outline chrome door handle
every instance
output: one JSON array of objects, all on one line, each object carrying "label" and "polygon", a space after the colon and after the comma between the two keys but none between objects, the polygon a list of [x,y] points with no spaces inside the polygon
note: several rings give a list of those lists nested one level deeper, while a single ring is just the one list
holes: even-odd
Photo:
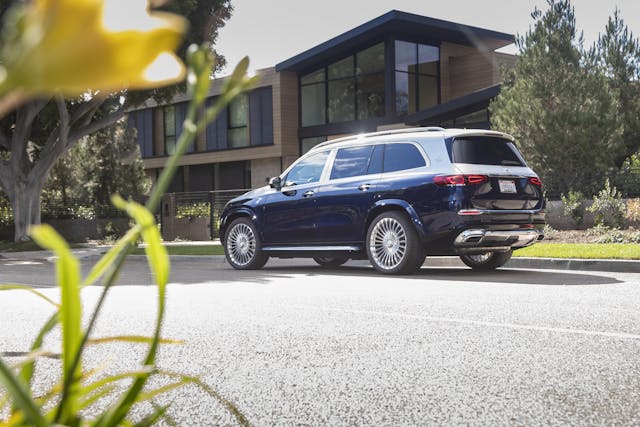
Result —
[{"label": "chrome door handle", "polygon": [[313,190],[309,190],[303,193],[303,197],[308,198],[308,197],[312,197],[315,193]]},{"label": "chrome door handle", "polygon": [[358,187],[358,189],[361,191],[366,191],[370,189],[371,185],[369,184],[363,184]]}]

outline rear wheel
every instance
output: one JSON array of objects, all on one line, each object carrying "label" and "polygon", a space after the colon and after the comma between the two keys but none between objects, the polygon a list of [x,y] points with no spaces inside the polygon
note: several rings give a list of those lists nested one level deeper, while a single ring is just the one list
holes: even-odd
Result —
[{"label": "rear wheel", "polygon": [[366,244],[367,255],[374,268],[378,271],[385,274],[411,274],[418,270],[424,262],[425,253],[413,224],[409,220],[402,212],[391,211],[378,215],[372,222],[367,233]]},{"label": "rear wheel", "polygon": [[501,267],[508,262],[511,258],[513,251],[513,249],[505,252],[488,252],[480,254],[465,254],[460,256],[461,260],[468,266],[474,269],[481,270],[493,270]]},{"label": "rear wheel", "polygon": [[247,218],[238,218],[232,222],[226,235],[224,246],[225,255],[227,260],[232,267],[236,269],[243,270],[259,269],[264,266],[268,259],[268,255],[261,250],[261,242],[254,224]]},{"label": "rear wheel", "polygon": [[318,256],[313,258],[316,263],[323,267],[328,268],[333,268],[338,267],[342,265],[347,262],[349,258],[344,256]]}]

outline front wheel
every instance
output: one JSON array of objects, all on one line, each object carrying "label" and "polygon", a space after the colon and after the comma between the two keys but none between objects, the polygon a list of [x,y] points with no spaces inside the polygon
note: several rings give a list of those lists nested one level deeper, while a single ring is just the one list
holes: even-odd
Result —
[{"label": "front wheel", "polygon": [[493,270],[501,267],[508,262],[511,258],[513,250],[511,250],[504,252],[488,252],[480,254],[468,254],[460,255],[461,260],[468,266],[473,269],[482,270]]},{"label": "front wheel", "polygon": [[404,213],[394,211],[379,214],[371,224],[368,230],[366,240],[366,248],[369,259],[375,269],[383,274],[412,274],[421,267],[425,259],[425,252],[414,226]]},{"label": "front wheel", "polygon": [[268,255],[261,250],[261,242],[254,224],[247,218],[238,218],[232,222],[226,234],[224,245],[225,256],[230,265],[234,268],[240,270],[246,270],[259,269],[264,266],[268,259]]}]

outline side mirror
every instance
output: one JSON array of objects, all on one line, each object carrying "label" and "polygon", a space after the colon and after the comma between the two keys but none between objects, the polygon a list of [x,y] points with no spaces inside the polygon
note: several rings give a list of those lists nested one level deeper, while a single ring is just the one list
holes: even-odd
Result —
[{"label": "side mirror", "polygon": [[275,189],[279,192],[282,187],[282,185],[281,178],[278,176],[269,179],[269,185],[270,187]]}]

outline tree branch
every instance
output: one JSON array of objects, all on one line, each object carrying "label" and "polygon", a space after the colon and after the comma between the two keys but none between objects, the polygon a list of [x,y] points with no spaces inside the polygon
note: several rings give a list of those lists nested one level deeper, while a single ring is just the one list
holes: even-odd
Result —
[{"label": "tree branch", "polygon": [[[105,101],[107,99],[107,95],[97,94],[89,101],[84,102],[75,108],[71,114],[70,121],[70,125],[73,126],[77,124],[81,120],[86,118],[86,115],[90,119]],[[86,123],[86,120],[83,120],[83,123]]]},{"label": "tree branch", "polygon": [[10,150],[10,148],[11,148],[9,139],[5,134],[4,132],[0,131],[0,147],[7,149],[5,150]]},{"label": "tree branch", "polygon": [[48,99],[41,99],[30,101],[16,111],[15,127],[13,133],[11,143],[12,160],[11,164],[15,171],[19,164],[27,159],[26,149],[31,133],[33,122],[42,109],[46,106],[49,101]]},{"label": "tree branch", "polygon": [[84,136],[88,135],[111,125],[115,123],[124,117],[125,113],[124,108],[122,108],[114,112],[90,123],[84,126],[74,129],[69,135],[68,140],[68,144],[72,144],[76,141]]},{"label": "tree branch", "polygon": [[46,176],[57,161],[67,148],[67,143],[70,130],[70,115],[63,97],[58,94],[55,99],[59,117],[59,123],[56,129],[49,136],[43,150],[40,154],[39,158],[34,167],[30,173],[30,180],[39,180]]}]

